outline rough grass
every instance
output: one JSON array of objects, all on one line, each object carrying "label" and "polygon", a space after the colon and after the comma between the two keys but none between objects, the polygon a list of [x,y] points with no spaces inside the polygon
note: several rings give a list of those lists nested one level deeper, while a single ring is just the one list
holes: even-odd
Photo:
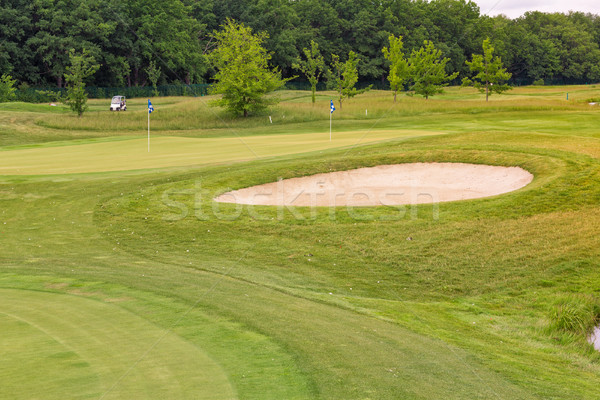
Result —
[{"label": "rough grass", "polygon": [[[592,86],[521,88],[484,104],[477,93],[459,88],[428,101],[407,97],[394,105],[390,94],[374,92],[349,101],[334,114],[337,129],[407,129],[448,132],[444,135],[354,146],[262,160],[231,159],[227,164],[169,170],[52,176],[4,176],[0,188],[0,232],[2,239],[0,286],[89,297],[127,311],[135,316],[121,325],[141,320],[172,333],[209,356],[224,372],[237,398],[340,398],[447,398],[574,399],[599,397],[600,357],[584,339],[596,319],[600,260],[600,173],[599,112],[581,101],[594,95]],[[536,175],[533,183],[519,191],[487,199],[399,208],[279,209],[271,207],[244,208],[212,202],[213,196],[224,191],[283,178],[372,165],[417,161],[469,162],[522,167]],[[264,115],[222,127],[205,115],[205,124],[216,124],[208,131],[193,126],[199,119],[189,98],[181,100],[191,113],[171,135],[222,138],[234,136],[233,129],[243,138],[268,133],[276,141],[280,132],[302,135],[328,124],[328,109],[316,111],[298,92],[283,92],[284,101],[275,112],[285,112],[286,121],[264,122]],[[110,140],[115,134],[132,136],[126,120],[101,128],[111,116],[100,113],[74,130],[68,126],[76,119],[52,119],[53,128],[45,128],[41,115],[24,115],[17,129],[26,135],[20,138],[12,131],[3,136],[12,145],[0,154],[19,150],[19,143],[48,150],[67,135],[74,139]],[[17,351],[3,358],[0,375],[53,349],[43,344],[24,357]],[[102,374],[96,371],[81,379],[73,371],[74,387],[93,388]],[[12,322],[0,317],[0,325],[22,338],[21,347],[38,339],[18,333]],[[57,379],[43,362],[47,383]],[[163,113],[178,112],[175,98]],[[53,397],[73,397],[54,387]],[[137,376],[132,382],[143,387],[146,377]],[[567,89],[574,101],[559,99]],[[185,393],[194,389],[191,383],[180,388]]]}]

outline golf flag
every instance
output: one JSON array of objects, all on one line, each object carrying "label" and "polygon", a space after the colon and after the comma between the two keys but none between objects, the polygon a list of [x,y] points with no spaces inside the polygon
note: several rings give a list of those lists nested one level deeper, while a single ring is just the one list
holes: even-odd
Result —
[{"label": "golf flag", "polygon": [[150,100],[148,98],[148,152],[150,152],[150,117],[149,119],[150,113],[152,113],[154,111],[154,107],[152,105]]},{"label": "golf flag", "polygon": [[332,99],[331,101],[330,99],[330,140],[331,142],[332,120],[332,115],[335,110],[334,104]]}]

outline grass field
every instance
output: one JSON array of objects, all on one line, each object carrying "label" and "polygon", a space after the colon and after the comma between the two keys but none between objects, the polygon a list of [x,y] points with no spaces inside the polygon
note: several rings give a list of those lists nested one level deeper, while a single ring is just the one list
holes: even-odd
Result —
[{"label": "grass field", "polygon": [[[195,398],[220,399],[587,399],[600,397],[600,356],[585,339],[600,318],[600,107],[587,104],[600,95],[600,86],[518,88],[487,103],[472,90],[452,88],[428,101],[403,95],[395,105],[391,93],[375,91],[345,102],[334,114],[333,141],[329,142],[329,94],[319,93],[317,106],[310,105],[310,92],[280,92],[282,102],[268,114],[239,120],[206,106],[206,98],[154,98],[151,151],[146,152],[146,99],[129,99],[126,113],[109,113],[106,101],[90,100],[90,111],[80,119],[58,106],[0,103],[0,399],[35,399],[94,398],[98,399]],[[214,196],[225,191],[296,176],[384,164],[428,161],[481,163],[525,168],[536,176],[530,185],[513,193],[478,200],[403,207],[317,209],[237,206],[212,202]]]}]

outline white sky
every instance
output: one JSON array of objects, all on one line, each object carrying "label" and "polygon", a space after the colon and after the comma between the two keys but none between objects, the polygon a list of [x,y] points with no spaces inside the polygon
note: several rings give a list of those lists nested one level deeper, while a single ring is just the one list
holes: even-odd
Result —
[{"label": "white sky", "polygon": [[471,0],[479,5],[481,14],[486,14],[492,16],[503,14],[511,18],[516,18],[522,15],[527,11],[558,12],[578,11],[589,12],[600,15],[600,0]]}]

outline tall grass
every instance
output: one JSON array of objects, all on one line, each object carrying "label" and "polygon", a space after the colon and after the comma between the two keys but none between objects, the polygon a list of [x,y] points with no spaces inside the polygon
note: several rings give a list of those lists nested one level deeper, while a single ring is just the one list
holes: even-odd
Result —
[{"label": "tall grass", "polygon": [[585,337],[590,334],[600,321],[600,300],[592,295],[581,295],[577,296],[573,295],[563,299],[559,300],[550,315],[550,326],[555,330],[575,335],[579,337]]},{"label": "tall grass", "polygon": [[[242,132],[248,128],[267,129],[284,125],[324,122],[329,120],[329,99],[336,99],[334,92],[321,92],[317,103],[313,105],[307,92],[287,91],[274,93],[284,101],[263,114],[243,119],[230,114],[219,108],[213,108],[208,105],[213,96],[194,98],[159,98],[152,100],[156,111],[150,116],[151,129],[158,132],[190,131],[209,130],[227,130],[234,129]],[[555,98],[540,103],[539,99],[523,96],[506,101],[506,97],[498,97],[489,102],[482,101],[476,93],[467,94],[460,92],[470,90],[453,88],[449,93],[429,100],[416,97],[400,96],[398,102],[394,104],[392,94],[384,91],[374,91],[344,101],[333,115],[334,121],[352,121],[375,122],[383,118],[411,117],[438,114],[463,114],[467,115],[519,111],[529,112],[538,111],[585,111],[587,106],[580,102],[568,102]],[[89,100],[93,110],[78,118],[73,115],[47,115],[36,122],[41,127],[59,130],[88,131],[117,135],[122,133],[140,132],[147,128],[147,113],[145,101],[136,99],[128,101],[128,112],[110,112],[102,107],[102,100]]]}]

